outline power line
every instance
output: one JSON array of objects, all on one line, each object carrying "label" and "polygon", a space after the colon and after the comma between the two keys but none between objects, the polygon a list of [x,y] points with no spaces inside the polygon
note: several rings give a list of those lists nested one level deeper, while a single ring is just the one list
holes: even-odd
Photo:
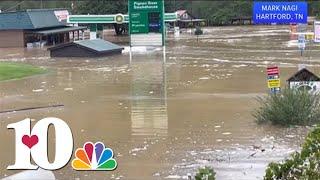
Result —
[{"label": "power line", "polygon": [[8,11],[14,8],[23,3],[24,3],[24,0],[20,2],[19,2],[13,6],[9,8],[7,8],[7,9],[2,12],[4,12]]}]

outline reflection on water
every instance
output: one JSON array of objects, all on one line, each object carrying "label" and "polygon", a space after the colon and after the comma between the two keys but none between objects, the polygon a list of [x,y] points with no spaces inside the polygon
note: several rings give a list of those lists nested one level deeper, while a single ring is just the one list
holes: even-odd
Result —
[{"label": "reflection on water", "polygon": [[166,136],[168,128],[167,96],[166,77],[166,59],[165,48],[163,51],[163,59],[156,58],[152,56],[148,56],[147,58],[139,58],[139,56],[130,55],[132,75],[131,91],[133,99],[131,102],[131,119],[132,135],[155,135]]}]

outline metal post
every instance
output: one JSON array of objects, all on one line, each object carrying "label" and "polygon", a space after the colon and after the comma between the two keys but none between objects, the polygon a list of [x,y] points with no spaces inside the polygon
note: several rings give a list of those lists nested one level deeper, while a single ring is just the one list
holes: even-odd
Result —
[{"label": "metal post", "polygon": [[40,49],[42,46],[42,35],[40,35]]}]

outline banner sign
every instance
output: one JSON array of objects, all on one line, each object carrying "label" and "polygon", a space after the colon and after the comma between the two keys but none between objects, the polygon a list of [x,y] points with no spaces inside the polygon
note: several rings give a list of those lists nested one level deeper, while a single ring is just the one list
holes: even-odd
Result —
[{"label": "banner sign", "polygon": [[308,2],[254,2],[253,11],[253,22],[256,24],[266,24],[277,23],[281,24],[298,23],[307,23],[308,12],[307,3]]},{"label": "banner sign", "polygon": [[280,82],[279,69],[277,66],[270,66],[272,67],[267,67],[267,82],[268,88],[269,88],[271,93],[275,93],[280,92],[280,88],[281,86]]},{"label": "banner sign", "polygon": [[314,42],[319,43],[320,41],[320,21],[315,21],[314,24]]},{"label": "banner sign", "polygon": [[54,11],[54,13],[57,18],[59,22],[64,21],[66,22],[69,15],[69,14],[68,10],[58,10]]},{"label": "banner sign", "polygon": [[278,75],[279,74],[279,70],[278,67],[274,66],[276,67],[268,67],[267,70],[267,75],[269,76],[274,75]]},{"label": "banner sign", "polygon": [[269,79],[268,82],[268,88],[271,88],[269,89],[274,88],[280,88],[280,79]]}]

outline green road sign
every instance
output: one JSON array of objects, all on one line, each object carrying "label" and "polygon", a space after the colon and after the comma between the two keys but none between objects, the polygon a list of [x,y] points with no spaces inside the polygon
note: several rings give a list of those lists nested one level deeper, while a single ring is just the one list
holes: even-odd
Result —
[{"label": "green road sign", "polygon": [[[164,0],[129,0],[129,31],[131,38],[131,42],[136,39],[141,45],[141,39],[150,39],[155,38],[154,41],[160,41],[159,44],[164,45]],[[135,35],[142,35],[145,34],[146,36],[132,36]],[[159,40],[159,34],[161,38]],[[146,45],[148,44],[146,41]]]}]

